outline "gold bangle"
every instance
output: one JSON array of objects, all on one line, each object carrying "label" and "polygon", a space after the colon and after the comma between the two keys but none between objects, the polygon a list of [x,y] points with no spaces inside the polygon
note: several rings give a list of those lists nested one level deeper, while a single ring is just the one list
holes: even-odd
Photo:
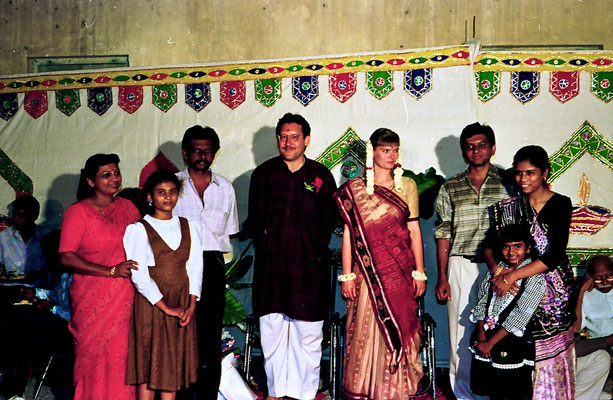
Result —
[{"label": "gold bangle", "polygon": [[116,266],[113,266],[110,270],[108,276],[114,276],[116,268]]},{"label": "gold bangle", "polygon": [[503,267],[501,267],[494,273],[494,277],[495,277],[499,276],[503,269]]},{"label": "gold bangle", "polygon": [[510,285],[510,283],[506,281],[506,276],[507,275],[503,276],[503,280],[505,284]]}]

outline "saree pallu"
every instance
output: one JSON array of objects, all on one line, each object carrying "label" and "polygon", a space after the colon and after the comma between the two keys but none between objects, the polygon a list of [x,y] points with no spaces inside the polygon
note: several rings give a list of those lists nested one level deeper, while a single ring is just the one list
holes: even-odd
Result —
[{"label": "saree pallu", "polygon": [[423,374],[418,354],[420,343],[420,329],[411,273],[415,268],[415,261],[411,249],[411,240],[407,225],[411,214],[407,204],[395,192],[376,186],[374,196],[367,195],[362,178],[348,181],[336,192],[335,197],[341,213],[351,232],[354,269],[356,275],[357,299],[347,302],[347,344],[343,368],[342,395],[343,399],[406,399],[415,394],[419,380]]},{"label": "saree pallu", "polygon": [[[535,366],[533,399],[570,400],[574,399],[575,377],[575,366],[576,362],[572,326],[574,315],[570,302],[573,286],[573,274],[567,259],[560,263],[556,268],[542,273],[547,285],[544,295],[528,327],[532,332],[535,339]],[[508,199],[494,205],[494,217],[496,230],[509,224],[528,224],[539,255],[560,249],[551,249],[548,235],[549,221],[538,220],[538,215],[531,206],[526,195]],[[545,204],[541,212],[549,205]]]}]

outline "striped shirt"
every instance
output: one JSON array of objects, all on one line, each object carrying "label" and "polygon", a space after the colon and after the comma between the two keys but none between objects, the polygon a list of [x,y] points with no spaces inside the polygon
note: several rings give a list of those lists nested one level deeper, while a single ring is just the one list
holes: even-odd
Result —
[{"label": "striped shirt", "polygon": [[238,232],[238,216],[235,193],[233,186],[227,179],[211,171],[211,182],[204,192],[201,200],[190,176],[187,168],[175,175],[184,183],[176,206],[172,215],[181,216],[199,223],[202,229],[202,251],[217,251],[228,253],[232,251],[232,247],[229,236]]},{"label": "striped shirt", "polygon": [[504,199],[512,196],[512,186],[504,181],[503,177],[504,171],[490,164],[486,178],[478,192],[468,177],[468,169],[450,178],[442,185],[437,198],[436,209],[438,216],[434,233],[436,239],[447,239],[451,242],[449,256],[465,256],[470,257],[481,256],[481,247],[487,232],[493,225],[493,212],[492,205]]}]

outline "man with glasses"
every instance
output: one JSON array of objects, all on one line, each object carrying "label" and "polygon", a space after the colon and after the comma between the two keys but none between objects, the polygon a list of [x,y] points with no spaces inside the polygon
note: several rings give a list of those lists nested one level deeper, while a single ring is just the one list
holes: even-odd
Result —
[{"label": "man with glasses", "polygon": [[496,150],[494,133],[491,127],[476,122],[465,127],[460,136],[460,145],[464,159],[469,166],[466,170],[449,178],[441,187],[437,200],[436,208],[438,216],[434,233],[437,247],[438,281],[436,287],[436,295],[439,301],[447,301],[450,350],[450,380],[453,391],[457,399],[475,399],[480,397],[472,394],[470,387],[470,371],[472,356],[469,350],[469,339],[472,329],[469,319],[471,309],[476,303],[479,283],[486,268],[482,245],[487,231],[492,226],[491,205],[513,195],[512,187],[503,176],[503,171],[489,163]]},{"label": "man with glasses", "polygon": [[225,301],[225,264],[223,254],[233,251],[229,236],[238,232],[238,216],[234,189],[230,181],[211,170],[211,166],[220,147],[219,137],[212,128],[196,125],[186,130],[182,142],[182,152],[186,169],[176,174],[183,184],[177,204],[173,212],[177,216],[184,217],[199,224],[201,228],[204,268],[201,294],[196,311],[200,368],[196,391],[198,399],[217,399],[221,373],[221,332]]},{"label": "man with glasses", "polygon": [[611,365],[611,354],[613,347],[613,262],[610,258],[603,255],[599,255],[590,259],[586,267],[586,274],[580,288],[576,306],[577,320],[574,327],[577,332],[584,328],[589,335],[589,339],[581,338],[576,342],[577,363],[575,396],[576,400],[611,399],[610,393],[604,392],[603,388],[608,377]]},{"label": "man with glasses", "polygon": [[279,156],[266,161],[255,169],[251,177],[249,197],[249,216],[245,229],[255,240],[255,264],[253,284],[253,313],[259,317],[262,349],[264,354],[268,388],[268,399],[287,397],[299,399],[314,399],[318,389],[323,320],[327,317],[329,309],[330,271],[328,256],[328,243],[338,218],[332,194],[336,189],[334,178],[325,166],[304,156],[305,150],[310,142],[310,125],[301,115],[287,113],[277,122],[276,133]]}]

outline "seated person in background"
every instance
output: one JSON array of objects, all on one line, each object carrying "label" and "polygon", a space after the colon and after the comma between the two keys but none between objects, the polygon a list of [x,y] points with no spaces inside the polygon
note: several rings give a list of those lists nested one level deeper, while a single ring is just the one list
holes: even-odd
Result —
[{"label": "seated person in background", "polygon": [[40,206],[37,200],[32,195],[23,195],[12,202],[12,225],[0,233],[0,275],[4,275],[4,279],[11,275],[28,274],[37,275],[31,281],[39,279],[41,285],[46,286],[48,279],[46,275],[46,261],[40,243],[45,232],[34,223],[39,216]]},{"label": "seated person in background", "polygon": [[493,275],[489,270],[481,283],[478,295],[478,301],[471,316],[471,321],[477,323],[470,350],[473,354],[470,388],[474,394],[488,396],[492,399],[532,399],[532,373],[534,369],[535,347],[531,334],[529,323],[545,292],[546,284],[544,277],[540,274],[516,281],[520,288],[510,290],[501,298],[492,290],[492,279],[499,275],[505,268],[512,270],[524,267],[532,262],[530,254],[535,245],[527,225],[511,224],[501,229],[494,247],[502,256],[499,268]]},{"label": "seated person in background", "polygon": [[577,361],[576,384],[576,400],[610,399],[611,395],[602,391],[611,367],[611,346],[613,346],[613,289],[613,262],[607,256],[595,256],[588,262],[584,279],[580,289],[576,307],[577,320],[574,326],[577,332],[585,328],[589,335],[589,339],[580,338],[576,344]]},{"label": "seated person in background", "polygon": [[12,396],[23,396],[31,367],[43,366],[50,354],[59,348],[63,348],[62,344],[71,343],[71,337],[68,331],[67,323],[70,318],[69,297],[69,286],[72,280],[72,274],[63,273],[54,288],[50,290],[22,286],[16,289],[16,296],[10,300],[21,305],[6,306],[0,325],[0,342],[4,344],[0,364],[0,369],[3,373],[3,378],[0,387],[0,394],[8,399]]}]

